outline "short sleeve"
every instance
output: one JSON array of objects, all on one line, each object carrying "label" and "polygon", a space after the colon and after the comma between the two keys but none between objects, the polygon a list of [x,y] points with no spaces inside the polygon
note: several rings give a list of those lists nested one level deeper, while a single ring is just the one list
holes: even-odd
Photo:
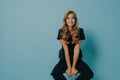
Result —
[{"label": "short sleeve", "polygon": [[84,31],[82,28],[79,28],[78,36],[79,40],[85,40],[85,36]]},{"label": "short sleeve", "polygon": [[61,36],[62,30],[63,29],[59,29],[58,31],[57,40],[63,39],[62,38],[62,34]]}]

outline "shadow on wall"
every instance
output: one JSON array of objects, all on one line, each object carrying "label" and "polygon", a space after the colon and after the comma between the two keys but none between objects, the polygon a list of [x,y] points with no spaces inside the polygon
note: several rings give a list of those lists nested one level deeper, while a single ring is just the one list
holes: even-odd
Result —
[{"label": "shadow on wall", "polygon": [[98,51],[99,53],[98,49],[99,50],[98,46],[99,48],[98,44],[97,39],[96,37],[98,36],[95,36],[94,32],[93,32],[90,30],[85,29],[84,32],[85,30],[85,36],[86,38],[84,42],[83,40],[83,44],[81,46],[83,54],[83,60],[87,63],[94,73],[94,75],[93,80],[100,80],[99,76],[96,74],[97,72],[96,64],[98,60],[98,54],[99,56]]}]

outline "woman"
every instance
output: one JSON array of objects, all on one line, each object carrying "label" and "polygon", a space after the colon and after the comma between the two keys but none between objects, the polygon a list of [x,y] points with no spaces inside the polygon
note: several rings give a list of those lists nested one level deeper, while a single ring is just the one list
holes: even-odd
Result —
[{"label": "woman", "polygon": [[63,21],[63,25],[61,29],[59,29],[57,39],[60,40],[62,47],[59,52],[59,58],[60,58],[58,63],[54,68],[52,71],[51,75],[52,75],[55,80],[66,80],[66,79],[63,74],[63,73],[67,72],[65,73],[69,76],[73,76],[74,77],[78,74],[76,73],[80,73],[80,75],[75,79],[78,80],[89,80],[93,77],[93,73],[91,69],[89,67],[84,61],[83,63],[82,56],[82,52],[80,48],[81,43],[85,38],[83,29],[78,27],[77,18],[76,13],[73,11],[68,11],[65,15]]}]

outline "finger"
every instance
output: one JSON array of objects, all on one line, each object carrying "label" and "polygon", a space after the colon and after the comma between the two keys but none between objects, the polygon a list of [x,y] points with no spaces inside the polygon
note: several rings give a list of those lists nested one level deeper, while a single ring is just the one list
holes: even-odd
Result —
[{"label": "finger", "polygon": [[76,70],[76,73],[78,73],[78,70]]},{"label": "finger", "polygon": [[75,73],[76,74],[79,72],[76,70]]},{"label": "finger", "polygon": [[75,73],[73,73],[72,76],[75,77]]},{"label": "finger", "polygon": [[75,74],[72,76],[75,77]]},{"label": "finger", "polygon": [[70,78],[72,75],[72,73],[69,73]]},{"label": "finger", "polygon": [[70,73],[69,75],[68,73],[68,77],[71,77]]},{"label": "finger", "polygon": [[70,75],[67,71],[66,74],[69,78],[70,76]]},{"label": "finger", "polygon": [[67,77],[68,75],[68,73],[66,72]]},{"label": "finger", "polygon": [[78,73],[74,73],[74,78],[77,74]]}]

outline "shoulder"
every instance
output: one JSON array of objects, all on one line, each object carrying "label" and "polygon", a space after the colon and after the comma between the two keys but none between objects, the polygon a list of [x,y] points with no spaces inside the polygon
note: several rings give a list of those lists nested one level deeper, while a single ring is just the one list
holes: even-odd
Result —
[{"label": "shoulder", "polygon": [[62,29],[60,29],[58,30],[58,34],[57,38],[58,40],[62,39]]},{"label": "shoulder", "polygon": [[84,29],[83,28],[79,28],[78,34],[79,33],[84,33]]},{"label": "shoulder", "polygon": [[59,30],[58,28],[58,31],[62,31],[61,27]]},{"label": "shoulder", "polygon": [[60,34],[64,31],[61,29],[62,28],[58,29],[58,34]]},{"label": "shoulder", "polygon": [[84,31],[82,27],[81,29],[79,26],[79,31]]},{"label": "shoulder", "polygon": [[84,40],[85,38],[84,32],[83,28],[79,28],[78,35],[78,37],[80,40]]}]

